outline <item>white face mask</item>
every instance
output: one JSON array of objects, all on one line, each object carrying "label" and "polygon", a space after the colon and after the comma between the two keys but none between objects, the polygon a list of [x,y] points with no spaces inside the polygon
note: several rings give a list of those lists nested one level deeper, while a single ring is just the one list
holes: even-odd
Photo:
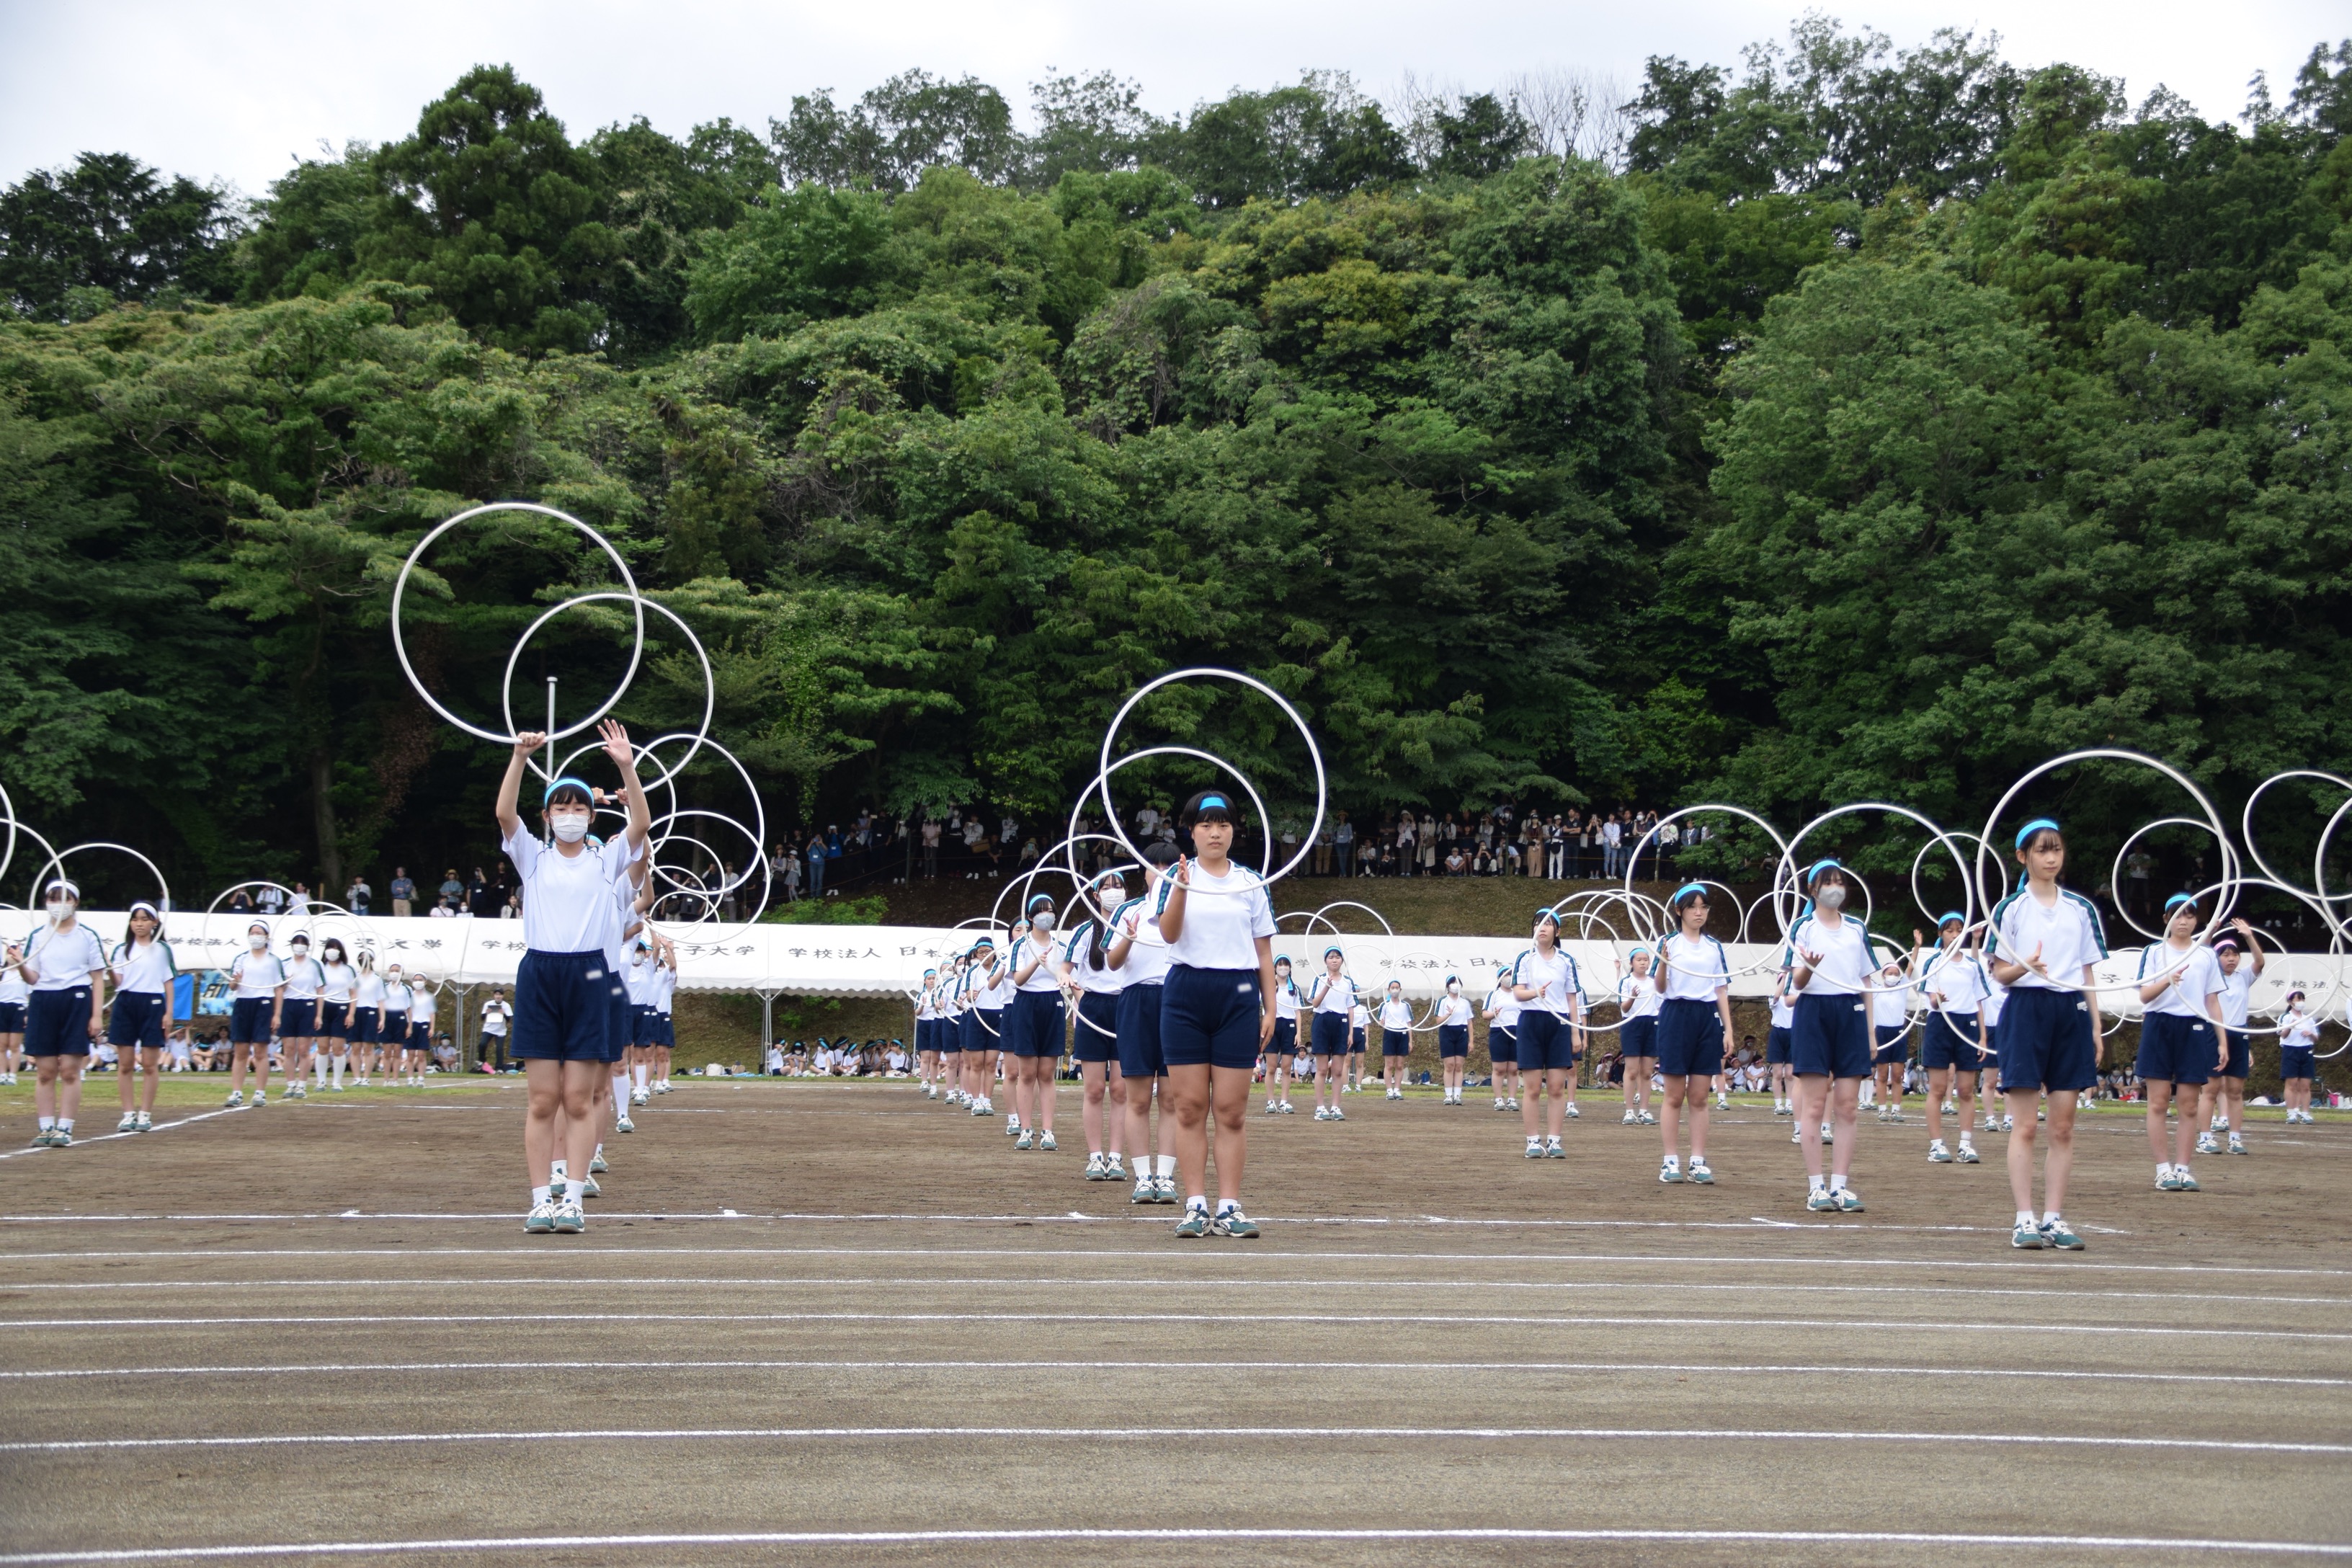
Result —
[{"label": "white face mask", "polygon": [[552,816],[551,821],[552,832],[559,841],[568,844],[580,842],[586,837],[591,823],[587,813],[565,813]]},{"label": "white face mask", "polygon": [[310,953],[307,944],[298,942],[292,945],[292,954],[297,960],[307,959]]},{"label": "white face mask", "polygon": [[249,945],[253,951],[259,952],[266,951],[268,940],[267,936],[256,933],[249,938]]},{"label": "white face mask", "polygon": [[1051,915],[1040,915],[1032,919],[1031,925],[1032,931],[1040,934],[1048,932],[1054,928],[1055,921]]},{"label": "white face mask", "polygon": [[1846,900],[1846,890],[1843,886],[1834,885],[1820,889],[1815,898],[1819,907],[1824,910],[1834,910],[1842,909]]},{"label": "white face mask", "polygon": [[1461,989],[1460,984],[1456,982],[1449,982],[1447,985],[1447,991],[1450,995],[1458,994]]},{"label": "white face mask", "polygon": [[76,906],[70,900],[60,899],[52,899],[46,903],[46,913],[51,923],[60,923],[71,915]]}]

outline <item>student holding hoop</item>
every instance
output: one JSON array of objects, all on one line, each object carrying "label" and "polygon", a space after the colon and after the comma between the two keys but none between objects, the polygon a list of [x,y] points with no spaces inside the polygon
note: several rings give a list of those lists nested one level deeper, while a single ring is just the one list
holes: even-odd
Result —
[{"label": "student holding hoop", "polygon": [[1351,1016],[1357,1005],[1355,982],[1344,973],[1344,953],[1335,945],[1324,953],[1324,973],[1317,978],[1307,1002],[1310,1018],[1310,1047],[1316,1073],[1315,1121],[1345,1121],[1339,1102],[1349,1050]]},{"label": "student holding hoop", "polygon": [[1650,1080],[1656,1064],[1658,1021],[1664,998],[1653,970],[1654,955],[1648,947],[1636,946],[1629,956],[1630,973],[1622,976],[1619,986],[1621,1059],[1622,1063],[1624,1110],[1622,1122],[1626,1125],[1654,1124],[1657,1119],[1647,1107]]},{"label": "student holding hoop", "polygon": [[24,1048],[36,1068],[37,1146],[68,1147],[82,1090],[82,1073],[101,1030],[106,956],[100,939],[78,921],[79,889],[63,877],[51,879],[43,890],[47,922],[9,955],[11,969],[29,987]]},{"label": "student holding hoop", "polygon": [[[2221,1003],[2225,982],[2211,950],[2195,942],[2201,911],[2192,895],[2179,892],[2167,901],[2165,940],[2141,950],[2138,993],[2144,1005],[2137,1072],[2147,1092],[2147,1121],[2158,1191],[2201,1192],[2189,1165],[2192,1143],[2198,1141],[2198,1110],[2205,1085],[2228,1066]],[[2166,1110],[2179,1100],[2173,1161],[2165,1161]]]},{"label": "student holding hoop", "polygon": [[1808,1210],[1860,1213],[1865,1206],[1848,1181],[1853,1158],[1859,1089],[1873,1072],[1874,1052],[1869,995],[1879,976],[1865,925],[1844,913],[1849,889],[1843,868],[1832,858],[1811,866],[1804,879],[1812,905],[1790,932],[1792,986],[1798,994],[1791,1029],[1792,1067],[1798,1086],[1799,1131],[1824,1121],[1834,1127],[1830,1173],[1824,1185],[1820,1145],[1808,1137],[1801,1141],[1809,1178]]},{"label": "student holding hoop", "polygon": [[[166,1031],[170,1024],[172,980],[177,973],[170,946],[161,939],[162,921],[156,906],[142,900],[132,904],[127,921],[128,939],[116,948],[111,963],[116,990],[106,1037],[118,1048],[117,1070],[122,1113],[117,1132],[150,1131]],[[134,1086],[134,1061],[142,1082]],[[134,1108],[134,1087],[139,1098]]]},{"label": "student holding hoop", "polygon": [[1558,914],[1547,908],[1538,910],[1531,934],[1532,946],[1518,956],[1509,972],[1513,996],[1520,1005],[1516,1038],[1519,1073],[1526,1097],[1523,1118],[1527,1159],[1565,1159],[1562,1134],[1567,1110],[1567,1086],[1577,1066],[1576,1030],[1583,1019],[1580,981],[1574,958],[1559,946]]},{"label": "student holding hoop", "polygon": [[[1188,1198],[1178,1237],[1222,1236],[1254,1239],[1260,1232],[1239,1205],[1245,1157],[1246,1108],[1256,1059],[1272,1037],[1276,1016],[1276,980],[1271,944],[1276,925],[1264,880],[1230,859],[1236,831],[1233,809],[1224,795],[1210,789],[1193,795],[1180,814],[1180,826],[1192,837],[1194,851],[1162,882],[1158,910],[1160,935],[1168,942],[1171,965],[1163,988],[1160,1038],[1176,1112],[1178,1172]],[[1218,1202],[1213,1215],[1206,1202],[1207,1115],[1216,1117]]]},{"label": "student holding hoop", "polygon": [[[541,805],[551,838],[544,842],[528,830],[520,815],[519,795],[529,757],[547,742],[543,733],[518,735],[497,796],[495,814],[503,847],[521,882],[525,950],[515,979],[513,1054],[525,1067],[529,1094],[524,1148],[531,1199],[526,1231],[575,1233],[585,1229],[582,1198],[600,1130],[594,1111],[599,1080],[606,1077],[612,1040],[612,951],[619,945],[621,908],[614,889],[646,849],[652,817],[635,771],[635,754],[624,727],[608,719],[599,728],[605,753],[622,774],[627,816],[625,830],[594,849],[587,844],[595,795],[586,783],[566,775],[547,785]],[[565,1114],[565,1180],[560,1199],[551,1189],[558,1109]]]},{"label": "student holding hoop", "polygon": [[[1705,1156],[1710,1118],[1706,1093],[1713,1076],[1721,1069],[1725,1043],[1732,1037],[1728,959],[1720,942],[1704,931],[1711,910],[1703,886],[1694,882],[1678,889],[1667,902],[1678,928],[1660,941],[1658,953],[1662,998],[1656,1030],[1658,1068],[1664,1081],[1664,1153],[1659,1180],[1664,1183],[1713,1184],[1714,1174]],[[1690,1160],[1686,1173],[1679,1166],[1680,1123],[1686,1110],[1690,1126]]]},{"label": "student holding hoop", "polygon": [[1051,896],[1038,893],[1028,900],[1029,936],[1016,946],[1012,963],[1015,994],[1007,1020],[1009,1037],[1005,1045],[1013,1058],[1008,1069],[1008,1085],[1013,1104],[1006,1125],[1016,1150],[1054,1152],[1057,1147],[1052,1124],[1057,1086],[1054,1075],[1064,1047],[1066,1029],[1064,1005],[1052,933],[1055,925],[1055,908]]},{"label": "student holding hoop", "polygon": [[1463,994],[1460,977],[1449,974],[1445,983],[1445,994],[1437,1004],[1436,1019],[1444,1105],[1462,1105],[1463,1085],[1470,1043],[1472,1005]]}]

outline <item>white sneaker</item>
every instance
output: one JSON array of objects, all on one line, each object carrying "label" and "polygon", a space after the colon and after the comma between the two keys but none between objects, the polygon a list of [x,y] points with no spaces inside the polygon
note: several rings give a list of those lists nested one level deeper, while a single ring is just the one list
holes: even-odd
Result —
[{"label": "white sneaker", "polygon": [[136,1111],[124,1111],[116,1130],[117,1133],[127,1133],[136,1131],[137,1116]]},{"label": "white sneaker", "polygon": [[225,1109],[236,1109],[241,1108],[244,1102],[244,1098],[241,1090],[232,1090],[227,1096],[225,1102]]},{"label": "white sneaker", "polygon": [[1826,1123],[1821,1127],[1821,1142],[1822,1145],[1827,1146],[1832,1145],[1833,1141],[1833,1126]]},{"label": "white sneaker", "polygon": [[635,1129],[632,1119],[625,1113],[617,1117],[615,1123],[615,1131],[623,1133],[632,1133]]},{"label": "white sneaker", "polygon": [[1927,1155],[1928,1163],[1951,1163],[1952,1156],[1942,1139],[1932,1140]]},{"label": "white sneaker", "polygon": [[257,1108],[266,1105],[268,1097],[266,1091],[256,1090],[250,1102],[253,1107]]},{"label": "white sneaker", "polygon": [[152,1114],[142,1110],[137,1113],[135,1131],[142,1132],[152,1130]]},{"label": "white sneaker", "polygon": [[636,1089],[631,1096],[629,1100],[633,1107],[645,1107],[649,1103],[650,1090],[644,1089]]},{"label": "white sneaker", "polygon": [[1540,1138],[1529,1137],[1527,1141],[1524,1154],[1525,1159],[1537,1160],[1544,1158],[1543,1147]]},{"label": "white sneaker", "polygon": [[1580,1112],[1577,1104],[1572,1101],[1565,1107],[1565,1116],[1567,1120],[1580,1120]]},{"label": "white sneaker", "polygon": [[1624,1112],[1622,1118],[1622,1124],[1631,1126],[1640,1125],[1639,1120],[1634,1110],[1628,1109]]},{"label": "white sneaker", "polygon": [[1313,1120],[1318,1122],[1327,1121],[1330,1119],[1328,1108],[1322,1105],[1318,1105],[1313,1115]]}]

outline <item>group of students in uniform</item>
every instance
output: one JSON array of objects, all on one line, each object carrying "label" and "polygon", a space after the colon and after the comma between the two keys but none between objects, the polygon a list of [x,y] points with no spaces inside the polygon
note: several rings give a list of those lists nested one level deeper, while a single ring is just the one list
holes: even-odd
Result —
[{"label": "group of students in uniform", "polygon": [[[1848,901],[1855,884],[1833,858],[1810,866],[1775,979],[1766,1053],[1778,1114],[1795,1121],[1810,1211],[1854,1214],[1866,1207],[1852,1179],[1860,1108],[1875,1086],[1881,1121],[1899,1121],[1914,1005],[1922,1014],[1929,1163],[1975,1164],[1978,1092],[1984,1092],[1982,1131],[2006,1131],[2017,1249],[2083,1249],[2064,1215],[2079,1098],[2096,1083],[2102,1047],[2093,965],[2107,953],[2096,909],[2063,884],[2064,835],[2044,817],[2016,835],[2021,882],[1990,912],[1975,942],[1965,917],[1949,913],[1906,954],[1884,957]],[[1150,1166],[1149,1105],[1171,1103],[1165,1027],[1147,1032],[1139,1020],[1181,1016],[1203,992],[1168,932],[1168,911],[1204,873],[1163,845],[1147,868],[1144,895],[1127,899],[1116,872],[1092,885],[1077,928],[1056,939],[1051,899],[1034,899],[1004,956],[985,938],[943,973],[928,973],[917,1009],[922,1088],[987,1116],[1000,1048],[1037,1066],[1008,1076],[1045,1097],[1017,1101],[1005,1124],[1019,1148],[1051,1148],[1052,1068],[1062,1049],[1066,993],[1078,1008],[1076,1055],[1087,1082],[1089,1179],[1124,1179],[1118,1107],[1139,1166],[1134,1202],[1171,1201],[1164,1170]],[[2198,900],[2182,894],[2168,908],[2165,938],[2144,952],[2138,990],[2145,1012],[2138,1058],[2160,1191],[2198,1191],[2190,1152],[2242,1152],[2249,994],[2265,956],[2245,921],[2209,945],[2198,942]],[[1268,1115],[1290,1111],[1289,1063],[1301,1045],[1314,1064],[1315,1120],[1346,1121],[1339,1097],[1360,1086],[1370,1027],[1379,1027],[1386,1097],[1399,1099],[1412,1031],[1434,1021],[1447,1105],[1461,1104],[1473,1009],[1456,976],[1420,1024],[1395,981],[1376,1002],[1362,994],[1336,945],[1304,984],[1286,958],[1264,963],[1265,997],[1255,997],[1244,929],[1265,958],[1272,928],[1261,885],[1235,868],[1215,872],[1253,890],[1246,928],[1238,910],[1222,910],[1213,969],[1229,974],[1231,1059],[1217,1071],[1247,1074],[1245,1008],[1262,1005]],[[1709,1099],[1720,1105],[1733,973],[1724,945],[1709,935],[1706,889],[1694,882],[1667,900],[1672,927],[1654,946],[1633,949],[1616,984],[1627,1125],[1661,1125],[1661,1183],[1709,1184]],[[1527,1159],[1564,1159],[1563,1121],[1574,1117],[1575,1065],[1592,1034],[1583,978],[1550,908],[1538,911],[1528,949],[1497,973],[1484,1001],[1496,1108],[1521,1110]],[[2294,994],[2280,1022],[2290,1121],[2307,1121],[2315,1026]],[[1246,1075],[1216,1089],[1222,1156],[1231,1094],[1233,1163],[1238,1174]],[[1200,1128],[1198,1089],[1190,1121],[1178,1096],[1177,1134]],[[1958,1106],[1957,1150],[1942,1128],[1948,1095]],[[1648,1105],[1653,1074],[1664,1082],[1663,1120]],[[1181,972],[1184,990],[1144,1000]],[[2168,1135],[2167,1110],[2177,1096],[2184,1111]],[[2043,1205],[2033,1207],[2037,1146]]]},{"label": "group of students in uniform", "polygon": [[[1178,815],[1194,853],[1158,841],[1145,851],[1139,892],[1117,870],[1094,878],[1073,905],[1070,929],[1061,931],[1053,898],[1032,896],[1000,952],[988,936],[940,970],[927,970],[915,998],[918,1089],[980,1118],[992,1117],[1000,1067],[1010,1099],[1003,1129],[1015,1151],[1055,1152],[1055,1074],[1066,1043],[1081,1076],[1087,1179],[1122,1182],[1133,1172],[1132,1204],[1181,1205],[1176,1236],[1255,1238],[1259,1228],[1242,1207],[1247,1103],[1261,1055],[1296,1026],[1297,993],[1270,951],[1276,922],[1264,879],[1231,858],[1236,816],[1222,791],[1196,793]],[[1211,1206],[1208,1122],[1216,1123],[1214,1206]]]}]

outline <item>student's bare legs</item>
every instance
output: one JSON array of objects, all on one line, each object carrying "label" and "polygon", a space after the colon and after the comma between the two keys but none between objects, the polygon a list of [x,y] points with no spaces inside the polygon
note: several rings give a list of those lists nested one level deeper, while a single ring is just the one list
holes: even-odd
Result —
[{"label": "student's bare legs", "polygon": [[1159,1152],[1172,1152],[1166,1078],[1158,1077],[1124,1081],[1125,1101],[1123,1110],[1127,1131],[1127,1147],[1134,1155],[1139,1177],[1148,1173],[1147,1163],[1154,1148],[1151,1129],[1151,1113],[1155,1093],[1160,1095]]},{"label": "student's bare legs", "polygon": [[[2147,1080],[2147,1126],[2149,1144],[2156,1162],[2187,1167],[2190,1162],[2194,1142],[2200,1129],[2199,1118],[2189,1108],[2200,1104],[2202,1098],[2193,1092],[2197,1086],[2184,1086],[2192,1092],[2179,1097],[2179,1110],[2172,1140],[2176,1149],[2168,1163],[2165,1152],[2167,1108],[2174,1105],[2178,1086],[2168,1080]],[[2022,1128],[2034,1107],[2028,1105],[2021,1113],[2017,1108],[2020,1096],[2011,1095],[2011,1112]]]},{"label": "student's bare legs", "polygon": [[1109,1093],[1109,1077],[1117,1072],[1116,1063],[1088,1061],[1081,1064],[1082,1089],[1082,1129],[1089,1154],[1099,1157],[1105,1152],[1106,1102]]},{"label": "student's bare legs", "polygon": [[[1926,1104],[1926,1118],[1932,1144],[1942,1141],[1943,1102],[1947,1089],[1955,1076],[1949,1068],[1930,1068],[1928,1075],[1928,1089]],[[1962,1125],[1968,1127],[1964,1109]]]},{"label": "student's bare legs", "polygon": [[82,1076],[89,1058],[80,1054],[35,1057],[37,1115],[68,1122],[77,1120],[82,1089]]},{"label": "student's bare legs", "polygon": [[1683,1111],[1687,1109],[1691,1131],[1691,1154],[1694,1164],[1704,1161],[1709,1118],[1708,1079],[1696,1075],[1666,1077],[1661,1123],[1664,1155],[1671,1160],[1679,1156],[1679,1127]]},{"label": "student's bare legs", "polygon": [[1171,1067],[1166,1080],[1173,1098],[1176,1125],[1175,1150],[1181,1196],[1205,1194],[1209,1142],[1206,1121],[1213,1109],[1216,1122],[1217,1191],[1220,1201],[1239,1199],[1245,1157],[1246,1109],[1253,1076],[1248,1068],[1220,1068],[1202,1064]]},{"label": "student's bare legs", "polygon": [[[2064,1091],[2050,1095],[2047,1128],[2050,1142],[2044,1170],[2045,1213],[2062,1213],[2074,1156],[2077,1093]],[[2007,1095],[2007,1112],[2016,1123],[2008,1146],[2007,1163],[2015,1210],[2021,1213],[2032,1213],[2033,1148],[2039,1131],[2034,1112],[2042,1091],[2034,1089]]]},{"label": "student's bare legs", "polygon": [[1818,1139],[1801,1134],[1822,1123],[1825,1109],[1833,1129],[1830,1174],[1842,1178],[1849,1173],[1854,1151],[1854,1130],[1861,1081],[1859,1078],[1832,1079],[1825,1075],[1808,1073],[1795,1077],[1801,1148],[1809,1177],[1822,1176],[1823,1161]]}]

